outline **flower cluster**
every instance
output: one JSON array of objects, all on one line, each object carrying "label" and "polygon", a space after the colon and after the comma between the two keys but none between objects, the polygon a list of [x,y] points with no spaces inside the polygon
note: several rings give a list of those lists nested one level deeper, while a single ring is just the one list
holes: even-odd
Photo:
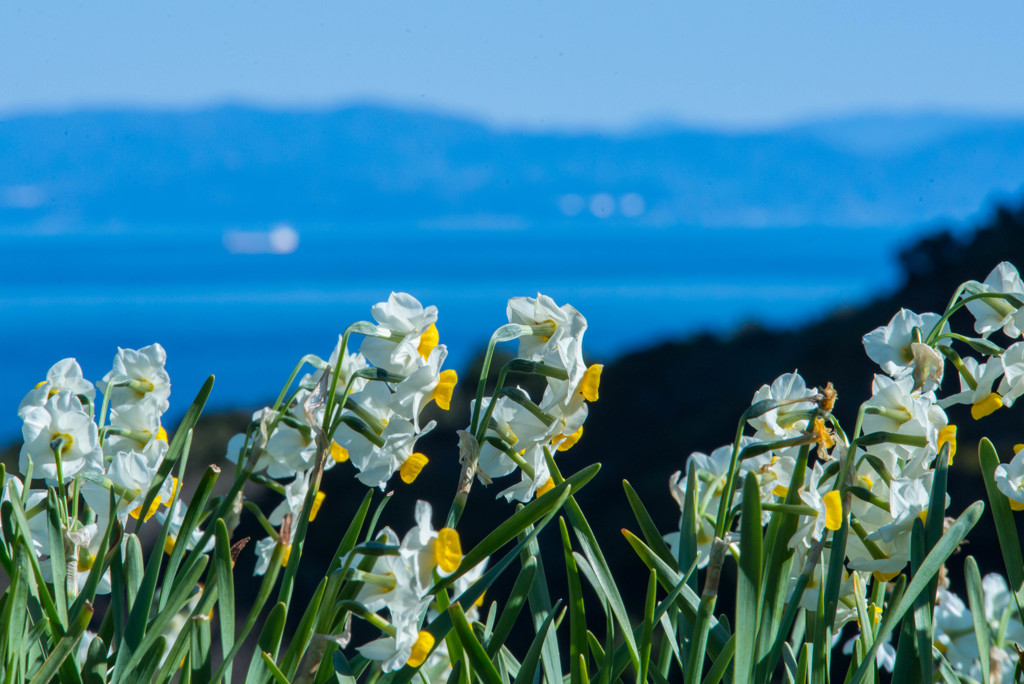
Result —
[{"label": "flower cluster", "polygon": [[504,387],[499,379],[500,394],[484,398],[473,406],[474,422],[466,433],[475,434],[474,445],[479,444],[477,477],[485,484],[514,472],[519,467],[521,480],[498,494],[509,499],[526,502],[554,487],[547,461],[554,453],[566,451],[580,440],[588,411],[587,402],[597,401],[602,368],[600,364],[586,365],[583,358],[582,341],[587,325],[585,318],[570,305],[559,306],[549,297],[538,294],[537,298],[517,297],[509,301],[507,311],[509,324],[527,332],[521,335],[516,359],[507,366],[507,370],[540,375],[547,381],[542,396],[536,403],[522,387]]},{"label": "flower cluster", "polygon": [[[777,512],[797,517],[796,531],[791,538],[790,592],[802,577],[806,583],[799,597],[801,608],[816,611],[833,550],[828,536],[846,526],[843,571],[833,629],[858,619],[857,605],[883,597],[869,591],[873,581],[883,586],[909,567],[915,524],[944,514],[949,497],[933,497],[933,484],[940,455],[951,465],[956,451],[956,429],[946,411],[959,405],[967,406],[976,421],[1017,400],[1024,392],[1024,341],[1015,341],[1024,331],[1024,285],[1012,264],[1002,263],[982,282],[965,282],[942,314],[900,310],[889,323],[863,336],[863,345],[868,357],[884,371],[873,378],[870,398],[862,405],[854,431],[845,433],[831,413],[837,396],[833,388],[811,389],[797,372],[785,374],[756,392],[745,416],[749,433],[709,454],[693,453],[686,474],[677,471],[670,480],[670,491],[684,511],[691,496],[696,512],[693,533],[698,568],[707,566],[712,544],[719,538],[738,552],[738,532],[732,531],[748,477],[756,477],[764,524]],[[1024,509],[1024,448],[1019,448],[1012,461],[996,468],[995,481],[1015,510]],[[955,622],[956,598],[947,592],[940,596],[935,619],[940,640],[955,653],[956,631],[943,632],[942,625]],[[973,316],[976,338],[951,331],[951,316],[963,308]],[[942,393],[948,365],[957,375],[957,389]],[[1011,340],[1009,346],[1000,346],[991,335],[1000,330]],[[957,656],[958,670],[968,673],[970,662]],[[679,553],[680,535],[667,539]],[[953,346],[961,345],[975,355],[964,355]]]}]

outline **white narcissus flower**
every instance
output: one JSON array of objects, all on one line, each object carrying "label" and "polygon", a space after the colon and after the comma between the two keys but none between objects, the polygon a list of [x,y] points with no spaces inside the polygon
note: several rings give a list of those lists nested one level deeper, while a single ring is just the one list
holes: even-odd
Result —
[{"label": "white narcissus flower", "polygon": [[267,460],[266,465],[266,471],[268,476],[276,479],[292,477],[311,468],[315,461],[316,444],[309,433],[280,421],[270,436],[264,449],[264,454]]},{"label": "white narcissus flower", "polygon": [[18,417],[23,419],[30,408],[44,406],[49,399],[60,391],[68,391],[80,397],[85,397],[90,404],[95,402],[95,389],[92,383],[84,379],[81,368],[74,358],[66,358],[53,365],[47,373],[46,379],[35,386],[23,399],[18,410]]},{"label": "white narcissus flower", "polygon": [[582,357],[582,339],[587,327],[587,321],[575,308],[567,304],[560,307],[549,297],[538,293],[537,297],[515,297],[509,300],[507,307],[508,323],[531,326],[555,325],[551,336],[527,335],[519,338],[518,357],[555,366],[567,371],[568,379],[564,381],[569,389],[565,394],[566,401],[580,384],[587,369]]},{"label": "white narcissus flower", "polygon": [[[1024,310],[1003,298],[983,298],[968,302],[966,306],[975,318],[975,331],[983,335],[1001,328],[1006,335],[1012,338],[1019,337],[1024,326]],[[965,285],[964,297],[984,293],[1001,293],[1013,296],[1024,302],[1024,285],[1016,268],[1008,262],[1002,262],[996,266],[983,283],[971,281]]]},{"label": "white narcissus flower", "polygon": [[[937,444],[940,430],[949,423],[944,411],[935,402],[933,393],[912,393],[913,378],[907,377],[897,380],[881,375],[875,375],[872,385],[872,397],[866,403],[869,410],[863,418],[863,430],[865,434],[876,432],[889,432],[907,436],[923,438],[931,450],[937,452]],[[882,459],[890,473],[894,475],[900,472],[902,464],[919,455],[921,447],[899,444],[884,443],[869,446],[866,450]]]},{"label": "white narcissus flower", "polygon": [[[889,484],[889,495],[891,522],[878,528],[878,530],[868,535],[868,539],[873,541],[880,540],[899,547],[903,541],[909,550],[910,538],[915,518],[923,522],[927,514],[931,496],[931,488],[934,471],[929,471],[916,478],[896,477]],[[948,505],[948,496],[944,505]]]},{"label": "white narcissus flower", "polygon": [[[164,367],[166,362],[166,352],[160,344],[153,344],[138,350],[120,348],[114,359],[112,370],[106,374],[99,384],[100,390],[109,395],[110,405],[114,407],[137,402],[148,396],[155,397],[160,413],[164,413],[169,406],[170,378]],[[123,383],[111,384],[117,376],[128,378]]]},{"label": "white narcissus flower", "polygon": [[[280,526],[286,515],[291,514],[297,520],[302,510],[308,490],[311,477],[311,470],[296,475],[293,481],[285,486],[284,499],[271,513],[268,517],[268,521],[273,525]],[[326,496],[323,491],[318,491],[315,495],[309,519],[310,523],[315,519]]]},{"label": "white narcissus flower", "polygon": [[454,529],[446,528],[436,531],[432,527],[432,507],[428,502],[420,500],[415,504],[415,519],[417,524],[403,538],[400,547],[400,556],[407,566],[412,569],[416,592],[421,596],[425,596],[434,583],[434,571],[443,578],[451,575],[458,567],[462,560],[461,542],[458,534]]},{"label": "white narcissus flower", "polygon": [[402,593],[401,599],[388,604],[391,626],[396,631],[394,635],[381,638],[356,648],[360,654],[367,659],[379,661],[383,672],[390,672],[400,669],[407,664],[417,668],[425,662],[435,643],[434,638],[428,632],[420,630],[432,597],[418,598],[414,594]]},{"label": "white narcissus flower", "polygon": [[391,406],[396,414],[418,425],[420,411],[431,401],[435,401],[441,409],[448,410],[457,379],[456,370],[440,370],[447,355],[446,345],[439,345],[433,349],[425,360],[402,381],[397,384]]},{"label": "white narcissus flower", "polygon": [[408,375],[417,368],[420,360],[428,358],[432,349],[438,345],[439,337],[435,324],[437,320],[437,308],[433,306],[424,307],[417,299],[406,293],[392,293],[387,301],[372,306],[372,315],[379,325],[381,334],[391,337],[366,336],[360,348],[360,353],[374,366],[401,375]]},{"label": "white narcissus flower", "polygon": [[1024,510],[1024,449],[1019,449],[1008,463],[998,465],[994,472],[994,480],[999,490],[1007,497],[1010,507],[1017,511]]},{"label": "white narcissus flower", "polygon": [[975,358],[965,357],[962,364],[975,380],[975,387],[972,388],[964,376],[960,375],[961,392],[949,396],[940,401],[941,406],[946,407],[958,404],[969,404],[971,408],[971,415],[976,420],[991,414],[1004,405],[1003,399],[999,393],[993,391],[994,386],[1003,374],[1004,367],[1001,357],[989,357],[985,363],[979,363]]},{"label": "white narcissus flower", "polygon": [[999,384],[998,391],[1003,405],[1009,407],[1024,393],[1024,342],[1019,342],[1008,347],[1000,358],[1003,369],[1003,377]]},{"label": "white narcissus flower", "polygon": [[796,372],[783,374],[770,385],[763,385],[755,394],[752,400],[752,405],[763,400],[786,401],[806,399],[772,409],[758,416],[753,417],[747,421],[756,431],[755,438],[759,441],[770,442],[798,436],[804,432],[807,424],[807,417],[798,415],[814,408],[815,389],[806,387],[804,379]]},{"label": "white narcissus flower", "polygon": [[105,454],[109,456],[121,451],[140,450],[154,441],[161,441],[166,448],[168,441],[167,433],[160,425],[161,414],[157,397],[147,396],[137,403],[120,405],[111,409],[109,423],[103,445]]},{"label": "white narcissus flower", "polygon": [[98,428],[90,415],[85,412],[79,399],[71,391],[62,391],[53,397],[42,407],[32,407],[25,415],[23,427],[24,444],[21,449],[19,467],[22,473],[27,472],[30,458],[34,466],[33,476],[57,480],[57,471],[54,448],[60,448],[62,475],[66,482],[85,469],[102,472],[103,457],[98,437]]},{"label": "white narcissus flower", "polygon": [[[364,388],[368,380],[361,378],[352,379],[353,375],[358,371],[369,367],[367,360],[358,352],[345,354],[339,368],[338,359],[340,354],[343,336],[339,335],[339,339],[327,363],[338,376],[336,391],[339,395],[344,392],[351,379],[352,385],[351,390],[356,393]],[[313,390],[320,382],[323,376],[324,368],[320,368],[313,373],[304,375],[300,381],[299,386],[308,390]]]},{"label": "white narcissus flower", "polygon": [[144,521],[153,516],[161,504],[165,506],[169,505],[177,487],[177,478],[167,478],[162,484],[158,494],[145,513],[140,509],[157,474],[161,459],[134,450],[127,452],[120,452],[114,455],[107,469],[107,477],[116,485],[132,492],[137,492],[133,498],[120,502],[118,517],[124,522],[130,514],[134,518],[142,517]]},{"label": "white narcissus flower", "polygon": [[823,474],[822,462],[816,462],[812,471],[808,475],[804,486],[799,493],[802,502],[816,511],[814,516],[801,516],[797,530],[789,542],[791,549],[801,543],[808,545],[820,537],[825,529],[832,531],[838,530],[842,526],[843,514],[841,495],[837,490],[828,489],[829,484],[821,481]]},{"label": "white narcissus flower", "polygon": [[[911,346],[914,341],[914,329],[920,330],[922,340],[926,338],[941,318],[940,314],[932,313],[917,314],[906,309],[901,309],[886,326],[882,326],[865,335],[862,340],[866,352],[869,358],[879,364],[886,373],[895,378],[900,378],[910,373],[915,359]],[[949,327],[946,323],[942,331],[948,331]]]}]

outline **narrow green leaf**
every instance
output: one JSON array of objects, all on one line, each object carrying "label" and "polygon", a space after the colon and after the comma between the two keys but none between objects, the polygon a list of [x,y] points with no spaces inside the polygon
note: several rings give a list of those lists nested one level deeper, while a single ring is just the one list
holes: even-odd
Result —
[{"label": "narrow green leaf", "polygon": [[205,615],[190,617],[191,626],[190,635],[189,666],[193,680],[209,682],[212,669],[211,663],[212,637],[210,622]]},{"label": "narrow green leaf", "polygon": [[340,568],[344,559],[352,550],[357,542],[374,495],[374,490],[370,489],[366,494],[359,508],[353,517],[334,554],[328,570],[329,575]]},{"label": "narrow green leaf", "polygon": [[452,620],[453,626],[468,657],[473,666],[474,677],[479,677],[489,684],[506,684],[487,655],[486,652],[474,633],[468,622],[462,607],[457,602],[449,605],[448,612]]},{"label": "narrow green leaf", "polygon": [[568,606],[570,623],[569,659],[572,681],[582,681],[578,655],[586,655],[586,620],[580,578],[573,555],[571,543],[565,519],[560,517],[559,522],[567,575],[569,594],[569,602]]},{"label": "narrow green leaf", "polygon": [[759,484],[755,475],[752,471],[745,476],[742,505],[739,568],[736,587],[736,639],[734,676],[738,682],[751,680],[756,656],[757,630],[760,624],[760,617],[757,611],[760,604],[759,595],[762,579],[761,573],[763,565],[762,550],[762,528]]},{"label": "narrow green leaf", "polygon": [[[145,568],[140,539],[135,534],[129,534],[126,540],[124,566],[125,574],[127,601],[130,612],[135,606],[140,588],[143,584]],[[138,643],[145,630],[134,631],[134,643]],[[128,631],[132,635],[132,626],[129,615]],[[125,635],[128,640],[132,641],[133,637]]]},{"label": "narrow green leaf", "polygon": [[487,654],[491,659],[498,653],[510,634],[521,611],[526,602],[528,594],[533,584],[537,571],[537,558],[531,555],[523,561],[521,570],[507,599],[487,644]]},{"label": "narrow green leaf", "polygon": [[701,684],[717,684],[723,677],[730,665],[735,650],[736,638],[735,634],[731,635],[721,651],[714,659],[712,666]]},{"label": "narrow green leaf", "polygon": [[274,662],[270,654],[262,651],[261,656],[266,667],[274,679],[279,684],[292,684],[286,676],[278,667]]},{"label": "narrow green leaf", "polygon": [[281,669],[289,678],[294,678],[302,657],[309,645],[316,617],[326,589],[327,578],[322,578],[313,596],[307,605],[299,624],[292,636],[291,642],[281,662]]},{"label": "narrow green leaf", "polygon": [[523,660],[518,674],[512,684],[532,684],[535,680],[538,670],[538,664],[543,646],[546,640],[549,629],[561,604],[560,600],[541,624],[534,639]]},{"label": "narrow green leaf", "polygon": [[216,465],[210,464],[205,470],[187,508],[166,567],[162,583],[165,588],[161,593],[157,610],[163,610],[166,605],[167,587],[175,588],[179,581],[179,568],[188,553],[188,558],[182,571],[186,574],[199,559],[205,557],[203,550],[212,536],[215,529],[209,525],[191,552],[188,551],[189,543],[198,524],[221,471]]},{"label": "narrow green leaf", "polygon": [[101,637],[97,636],[92,639],[87,650],[86,661],[82,671],[83,684],[104,684],[106,681],[108,667],[106,657],[107,659],[108,646]]},{"label": "narrow green leaf", "polygon": [[[624,536],[647,567],[656,570],[659,582],[665,590],[672,590],[676,588],[682,583],[675,605],[679,608],[683,616],[692,623],[696,622],[700,599],[683,580],[684,578],[666,564],[638,538],[627,530],[623,530]],[[712,657],[717,657],[722,651],[731,634],[723,624],[712,617],[710,621],[709,641],[707,645],[708,651]]]},{"label": "narrow green leaf", "polygon": [[651,569],[649,575],[645,604],[645,609],[640,642],[639,643],[639,653],[641,666],[639,679],[640,683],[647,681],[650,665],[652,645],[652,639],[655,621],[657,574],[655,570]]},{"label": "narrow green leaf", "polygon": [[69,626],[67,633],[62,637],[46,659],[42,667],[34,675],[28,684],[45,684],[55,677],[65,661],[75,649],[93,614],[92,604],[86,604],[75,622]]},{"label": "narrow green leaf", "polygon": [[671,567],[678,571],[679,567],[676,563],[676,558],[672,553],[669,547],[665,542],[663,535],[659,532],[648,511],[635,491],[627,480],[623,480],[622,482],[629,504],[640,527],[641,532],[648,546],[656,553]]},{"label": "narrow green leaf", "polygon": [[60,514],[60,505],[57,497],[60,496],[55,488],[47,489],[46,507],[47,533],[49,545],[50,565],[55,606],[63,628],[67,630],[68,622],[67,577],[67,568],[64,539],[65,533]]},{"label": "narrow green leaf", "polygon": [[[574,498],[571,494],[565,505],[565,510],[582,549],[583,554],[587,559],[595,573],[600,584],[595,589],[606,597],[610,607],[621,627],[624,640],[629,653],[634,670],[639,672],[640,667],[637,647],[633,635],[629,616],[613,576],[597,540],[585,516]],[[549,469],[556,484],[561,480],[561,475],[553,458],[546,454]],[[555,487],[562,486],[563,482]]]},{"label": "narrow green leaf", "polygon": [[287,609],[284,602],[280,602],[273,607],[265,620],[263,629],[259,637],[257,651],[253,654],[248,672],[246,677],[245,684],[254,684],[264,681],[267,673],[263,660],[259,653],[265,652],[270,653],[277,651],[280,644],[284,629],[287,615]]},{"label": "narrow green leaf", "polygon": [[968,556],[965,561],[965,576],[967,587],[968,604],[972,618],[980,662],[982,682],[990,682],[990,650],[989,629],[986,618],[984,594],[981,576],[976,561],[972,556]]},{"label": "narrow green leaf", "polygon": [[[222,653],[226,657],[234,644],[235,624],[235,608],[233,578],[233,565],[231,556],[230,541],[226,525],[223,519],[217,519],[215,525],[214,572],[219,604],[218,615],[219,630]],[[232,681],[232,666],[230,661],[225,671],[225,681]]]},{"label": "narrow green leaf", "polygon": [[1000,464],[1000,460],[991,441],[985,438],[980,441],[978,450],[980,466],[990,508],[995,525],[1000,548],[1003,558],[1010,590],[1013,593],[1021,621],[1024,621],[1024,564],[1014,516],[1006,497],[998,488],[994,479],[994,471]]},{"label": "narrow green leaf", "polygon": [[521,534],[532,524],[561,507],[563,499],[562,495],[571,487],[573,491],[578,491],[600,470],[600,464],[593,464],[570,477],[550,491],[521,508],[496,528],[463,557],[461,564],[451,576],[441,579],[430,592],[435,593],[450,586],[461,576]]}]

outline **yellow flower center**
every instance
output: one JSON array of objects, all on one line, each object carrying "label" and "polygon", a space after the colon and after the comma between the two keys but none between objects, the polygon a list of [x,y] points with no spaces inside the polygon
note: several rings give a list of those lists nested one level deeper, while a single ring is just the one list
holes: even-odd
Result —
[{"label": "yellow flower center", "polygon": [[289,561],[292,548],[292,544],[288,544],[284,549],[281,559],[281,566],[286,567]]},{"label": "yellow flower center", "polygon": [[781,498],[787,497],[788,491],[788,487],[780,484],[776,485],[772,491],[773,494]]},{"label": "yellow flower center", "polygon": [[984,398],[976,402],[972,405],[971,412],[972,417],[976,420],[980,419],[991,414],[1004,405],[999,394],[993,392]]},{"label": "yellow flower center", "polygon": [[826,493],[822,498],[825,508],[825,525],[827,529],[834,531],[840,529],[843,519],[843,515],[841,497],[838,491],[833,490]]},{"label": "yellow flower center", "polygon": [[431,395],[431,398],[436,401],[437,405],[444,410],[449,410],[451,399],[458,379],[456,370],[445,370],[440,373],[438,382]]},{"label": "yellow flower center", "polygon": [[433,554],[435,562],[442,571],[449,574],[455,571],[461,562],[462,558],[461,543],[457,531],[451,528],[442,528],[439,532],[434,544]]},{"label": "yellow flower center", "polygon": [[339,463],[347,461],[349,458],[349,453],[347,449],[343,447],[335,441],[332,441],[330,448],[330,454],[333,460]]},{"label": "yellow flower center", "polygon": [[430,654],[435,642],[433,635],[426,631],[420,631],[411,651],[411,655],[407,661],[407,665],[414,668],[422,665]]},{"label": "yellow flower center", "polygon": [[603,369],[603,365],[599,364],[593,364],[587,368],[580,383],[579,391],[583,396],[586,401],[591,402],[597,401],[599,397],[598,389],[599,391],[600,380]]},{"label": "yellow flower center", "polygon": [[873,571],[873,577],[878,581],[883,582],[887,582],[893,579],[900,574],[900,571],[890,572],[888,573],[880,571]]},{"label": "yellow flower center", "polygon": [[439,334],[435,325],[432,322],[427,329],[421,335],[417,350],[418,354],[424,359],[428,359],[430,352],[439,344]]},{"label": "yellow flower center", "polygon": [[311,509],[309,520],[311,523],[316,517],[326,496],[325,492],[321,491],[318,491],[315,496]]},{"label": "yellow flower center", "polygon": [[413,483],[421,472],[423,468],[429,461],[428,457],[421,453],[417,452],[411,455],[400,467],[400,476],[403,482],[407,484]]},{"label": "yellow flower center", "polygon": [[952,424],[944,427],[938,432],[938,447],[940,452],[945,443],[950,443],[949,465],[952,465],[953,459],[956,452],[957,444],[956,440],[957,426]]},{"label": "yellow flower center", "polygon": [[553,489],[555,486],[555,484],[552,477],[549,477],[545,483],[538,487],[535,493],[535,496],[538,497],[542,496]]},{"label": "yellow flower center", "polygon": [[583,434],[583,426],[581,425],[575,432],[569,435],[561,435],[552,440],[553,443],[557,444],[557,451],[566,451],[576,444]]},{"label": "yellow flower center", "polygon": [[157,431],[156,435],[156,439],[161,441],[168,442],[168,434],[166,430],[163,426],[160,426]]},{"label": "yellow flower center", "polygon": [[1008,499],[1011,509],[1015,511],[1019,511],[1024,510],[1024,502],[1013,500],[1015,499]]},{"label": "yellow flower center", "polygon": [[60,455],[63,456],[72,448],[74,441],[72,435],[65,433],[59,433],[54,433],[51,437],[51,443],[58,440],[62,441],[60,448]]},{"label": "yellow flower center", "polygon": [[172,553],[176,542],[174,536],[168,535],[165,540],[164,545],[164,552],[169,555]]}]

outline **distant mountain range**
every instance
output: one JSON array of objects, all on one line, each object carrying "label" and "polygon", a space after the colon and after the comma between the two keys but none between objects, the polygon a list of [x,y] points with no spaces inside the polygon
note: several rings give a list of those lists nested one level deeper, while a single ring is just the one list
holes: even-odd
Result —
[{"label": "distant mountain range", "polygon": [[730,133],[663,126],[616,134],[499,131],[465,119],[365,105],[333,111],[268,111],[239,107],[189,111],[86,111],[0,118],[0,228],[47,226],[64,229],[112,224],[266,224],[278,221],[318,224],[396,222],[415,227],[504,229],[594,225],[601,221],[639,226],[772,227],[803,226],[906,226],[942,219],[964,220],[993,197],[1017,192],[1024,183],[1024,120],[932,115],[883,115],[848,118],[755,133]]}]

